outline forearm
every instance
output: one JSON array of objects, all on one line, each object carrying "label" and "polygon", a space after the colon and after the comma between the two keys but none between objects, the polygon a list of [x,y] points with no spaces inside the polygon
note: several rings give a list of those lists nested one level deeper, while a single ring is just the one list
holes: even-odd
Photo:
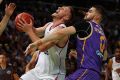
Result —
[{"label": "forearm", "polygon": [[27,32],[27,33],[32,41],[33,42],[34,42],[40,39],[32,29],[31,31]]},{"label": "forearm", "polygon": [[76,31],[74,27],[72,26],[70,27],[64,28],[59,30],[59,31],[54,32],[50,34],[49,34],[43,38],[41,40],[42,44],[43,43],[54,40],[59,40],[63,38],[64,36],[74,34]]},{"label": "forearm", "polygon": [[19,80],[19,78],[18,74],[15,73],[13,74],[14,80]]},{"label": "forearm", "polygon": [[35,66],[33,65],[29,63],[30,64],[27,64],[25,71],[26,72],[27,72],[33,68]]},{"label": "forearm", "polygon": [[39,46],[38,47],[39,50],[43,52],[47,50],[51,47],[56,44],[57,41],[52,41],[45,43]]},{"label": "forearm", "polygon": [[106,66],[105,73],[105,80],[109,80],[110,74],[111,74],[111,70]]},{"label": "forearm", "polygon": [[10,16],[5,15],[0,23],[0,36],[4,30],[5,29],[10,17]]}]

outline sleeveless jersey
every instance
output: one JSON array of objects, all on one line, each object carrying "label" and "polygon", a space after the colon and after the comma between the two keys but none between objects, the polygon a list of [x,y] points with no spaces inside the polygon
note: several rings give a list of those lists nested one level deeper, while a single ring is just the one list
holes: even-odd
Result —
[{"label": "sleeveless jersey", "polygon": [[[50,73],[52,74],[56,74],[54,75],[59,74],[63,74],[64,76],[66,72],[65,65],[65,61],[67,50],[67,45],[68,47],[67,43],[63,48],[61,48],[57,46],[56,45],[52,47],[49,49],[48,50],[48,54],[53,62],[54,63],[53,68],[54,70]],[[52,29],[51,28],[53,24],[52,21],[48,26],[45,31],[45,36],[53,32],[54,32],[54,29],[55,31],[57,27],[65,28],[66,26],[63,24],[61,24]]]},{"label": "sleeveless jersey", "polygon": [[77,67],[80,68],[90,69],[99,73],[101,72],[102,61],[103,57],[103,53],[106,47],[106,41],[107,43],[105,35],[100,25],[99,25],[94,22],[89,22],[91,27],[91,32],[87,37],[83,38],[80,38],[77,34],[77,40],[76,44],[77,42],[76,47],[77,45],[76,49],[78,54],[77,55],[77,65],[78,63]]},{"label": "sleeveless jersey", "polygon": [[[38,55],[38,60],[36,65],[35,68],[34,68],[26,73],[27,74],[22,75],[22,77],[20,78],[27,80],[35,80],[33,79],[38,80],[64,80],[65,78],[66,73],[65,69],[66,71],[65,66],[65,61],[67,50],[67,44],[64,46],[66,47],[60,48],[56,46],[51,47],[51,48],[44,52],[36,51],[36,52]],[[50,22],[47,27],[45,31],[45,35],[43,36],[45,36],[50,33],[52,33],[55,29],[56,31],[56,27],[63,27],[61,28],[67,27],[63,24],[61,24],[57,26],[53,29],[49,29],[52,27],[53,23],[51,22]]]},{"label": "sleeveless jersey", "polygon": [[120,80],[120,76],[115,70],[119,68],[120,68],[120,63],[118,63],[115,61],[115,57],[113,57],[112,60],[113,64],[112,62],[112,79],[115,80]]}]

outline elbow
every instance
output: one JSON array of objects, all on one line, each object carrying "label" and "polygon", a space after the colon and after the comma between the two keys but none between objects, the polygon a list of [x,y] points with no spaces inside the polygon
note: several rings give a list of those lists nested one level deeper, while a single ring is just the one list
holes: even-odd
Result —
[{"label": "elbow", "polygon": [[65,37],[65,34],[64,33],[59,31],[60,32],[56,32],[55,34],[57,38],[58,36],[60,40],[64,35]]}]

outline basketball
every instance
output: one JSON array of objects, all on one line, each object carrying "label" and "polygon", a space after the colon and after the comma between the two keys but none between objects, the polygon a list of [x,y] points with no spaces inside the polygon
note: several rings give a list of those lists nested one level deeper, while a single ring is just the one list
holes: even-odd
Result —
[{"label": "basketball", "polygon": [[34,18],[31,14],[24,12],[20,13],[15,17],[15,26],[18,31],[23,32],[18,26],[17,24],[19,21],[19,19],[23,19],[28,23],[30,23],[30,19],[31,19],[33,24],[34,24]]}]

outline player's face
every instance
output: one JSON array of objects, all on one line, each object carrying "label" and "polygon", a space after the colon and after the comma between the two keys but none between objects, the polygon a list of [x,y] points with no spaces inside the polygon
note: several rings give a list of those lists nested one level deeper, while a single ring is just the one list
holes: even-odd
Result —
[{"label": "player's face", "polygon": [[61,19],[62,18],[66,16],[69,16],[70,14],[70,8],[66,6],[61,6],[63,7],[58,7],[58,8],[55,13],[52,14],[53,17]]},{"label": "player's face", "polygon": [[96,15],[96,9],[93,7],[89,9],[84,18],[84,19],[88,21],[93,20]]},{"label": "player's face", "polygon": [[120,61],[120,49],[117,48],[115,51],[115,55],[116,59],[119,59]]},{"label": "player's face", "polygon": [[4,55],[0,55],[0,63],[6,63],[6,57]]}]

